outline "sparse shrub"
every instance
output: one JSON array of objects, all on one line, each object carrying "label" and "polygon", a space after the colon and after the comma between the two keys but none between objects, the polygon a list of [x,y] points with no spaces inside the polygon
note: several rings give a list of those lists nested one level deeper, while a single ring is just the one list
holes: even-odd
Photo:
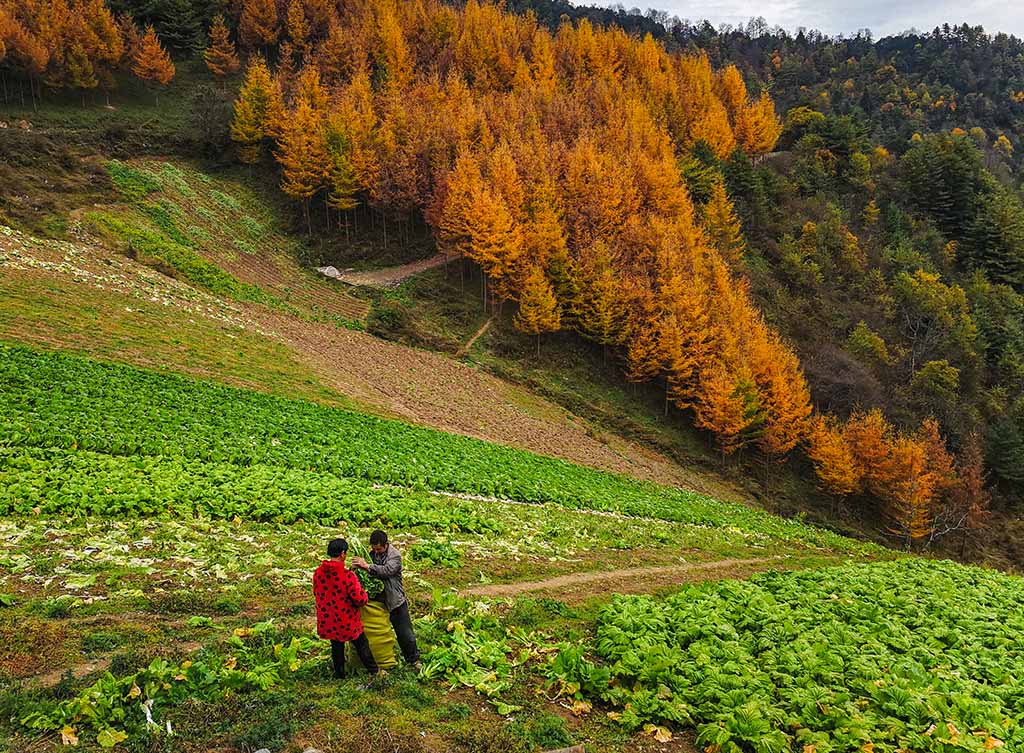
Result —
[{"label": "sparse shrub", "polygon": [[239,202],[233,197],[215,189],[210,192],[210,196],[219,204],[224,207],[240,213],[242,208]]},{"label": "sparse shrub", "polygon": [[409,331],[412,319],[410,310],[400,302],[392,300],[385,300],[373,305],[367,319],[367,332],[386,338],[399,336]]},{"label": "sparse shrub", "polygon": [[74,605],[74,598],[66,595],[45,601],[42,608],[42,614],[46,617],[54,619],[62,619],[69,616]]},{"label": "sparse shrub", "polygon": [[525,725],[525,738],[536,746],[543,750],[566,747],[572,744],[572,738],[569,733],[562,718],[549,712],[542,712]]},{"label": "sparse shrub", "polygon": [[122,634],[113,632],[98,631],[87,634],[82,637],[81,643],[83,652],[90,653],[106,652],[118,647],[124,643],[127,637]]}]

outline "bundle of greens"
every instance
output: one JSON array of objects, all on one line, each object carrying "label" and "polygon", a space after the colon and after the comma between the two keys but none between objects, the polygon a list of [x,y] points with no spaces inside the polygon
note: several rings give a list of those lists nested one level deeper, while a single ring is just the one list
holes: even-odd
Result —
[{"label": "bundle of greens", "polygon": [[[366,591],[370,599],[375,600],[381,600],[383,593],[383,582],[379,579],[369,575],[365,570],[359,569],[355,569],[356,574],[361,584]],[[349,560],[354,557],[360,557],[369,562],[371,561],[369,549],[362,543],[357,541],[349,541]]]}]

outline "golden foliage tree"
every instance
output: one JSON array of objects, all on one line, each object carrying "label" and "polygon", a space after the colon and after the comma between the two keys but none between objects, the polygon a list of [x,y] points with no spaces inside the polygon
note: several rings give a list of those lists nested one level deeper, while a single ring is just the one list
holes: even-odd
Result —
[{"label": "golden foliage tree", "polygon": [[300,58],[304,58],[309,53],[310,30],[306,20],[305,11],[301,0],[292,0],[288,5],[285,24],[287,33],[293,47],[297,51]]},{"label": "golden foliage tree", "polygon": [[838,422],[833,417],[817,416],[811,422],[807,438],[808,448],[808,455],[814,464],[815,470],[825,489],[838,497],[842,498],[857,492],[861,487],[862,472]]},{"label": "golden foliage tree", "polygon": [[261,47],[266,47],[277,42],[280,34],[280,25],[276,0],[243,0],[241,15],[239,21],[239,34],[242,42],[249,50]]},{"label": "golden foliage tree", "polygon": [[621,307],[620,281],[616,276],[610,250],[607,245],[600,241],[575,265],[580,287],[573,302],[572,315],[577,327],[591,339],[607,348],[618,343],[618,339],[623,335],[622,328],[623,311]]},{"label": "golden foliage tree", "polygon": [[234,105],[234,116],[231,126],[231,137],[239,146],[240,158],[244,163],[255,164],[260,160],[262,143],[265,138],[273,138],[280,134],[280,130],[283,124],[283,106],[279,92],[262,57],[254,56],[249,63],[239,96]]},{"label": "golden foliage tree", "polygon": [[[339,113],[335,112],[329,115],[324,124],[324,143],[330,159],[328,184],[329,192],[326,199],[328,206],[340,212],[347,212],[356,208],[359,204],[355,197],[359,188],[352,160],[352,141],[348,128],[349,122]],[[345,225],[347,236],[348,230],[348,218],[346,214]]]},{"label": "golden foliage tree", "polygon": [[485,185],[473,195],[470,212],[470,241],[467,256],[482,268],[487,278],[484,287],[484,299],[486,304],[488,284],[493,295],[499,301],[514,299],[520,286],[522,243],[520,228],[502,198]]},{"label": "golden foliage tree", "polygon": [[764,413],[764,424],[757,443],[768,458],[782,457],[803,440],[808,429],[808,418],[811,413],[810,392],[795,354],[779,340],[778,336],[764,328],[759,328],[759,343],[753,346],[752,359]]},{"label": "golden foliage tree", "polygon": [[732,454],[757,437],[764,418],[754,381],[746,369],[735,370],[720,362],[702,376],[698,398],[693,404],[696,425],[713,433],[723,456]]},{"label": "golden foliage tree", "polygon": [[536,335],[538,357],[540,353],[540,337],[542,333],[558,331],[561,325],[559,307],[552,287],[540,266],[533,266],[526,277],[519,299],[519,308],[513,319],[513,324],[518,330],[527,334]]},{"label": "golden foliage tree", "polygon": [[276,156],[282,167],[282,189],[286,195],[302,202],[308,230],[311,236],[310,200],[328,184],[331,163],[324,136],[322,119],[305,100],[301,100],[296,110],[290,117]]},{"label": "golden foliage tree", "polygon": [[470,151],[465,151],[459,155],[453,170],[449,173],[440,207],[436,209],[435,230],[439,249],[449,257],[472,256],[473,220],[472,214],[476,197],[483,187],[483,183],[479,163],[475,156]]}]

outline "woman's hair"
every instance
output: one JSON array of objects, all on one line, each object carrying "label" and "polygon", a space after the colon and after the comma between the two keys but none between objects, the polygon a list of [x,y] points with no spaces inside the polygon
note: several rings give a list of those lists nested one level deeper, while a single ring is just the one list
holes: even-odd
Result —
[{"label": "woman's hair", "polygon": [[375,530],[370,534],[369,542],[371,546],[384,546],[388,544],[388,538],[386,533],[381,530]]},{"label": "woman's hair", "polygon": [[332,558],[340,556],[348,551],[348,545],[346,540],[342,538],[338,538],[330,541],[327,547],[327,553],[328,557]]}]

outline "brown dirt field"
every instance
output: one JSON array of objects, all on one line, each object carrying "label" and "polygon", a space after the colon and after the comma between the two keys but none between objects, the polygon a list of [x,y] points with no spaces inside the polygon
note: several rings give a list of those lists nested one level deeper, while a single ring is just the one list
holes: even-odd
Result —
[{"label": "brown dirt field", "polygon": [[374,405],[386,412],[414,423],[527,450],[602,469],[669,484],[683,484],[683,471],[668,459],[623,440],[605,442],[593,435],[584,421],[564,409],[517,386],[445,356],[392,343],[361,332],[340,329],[269,312],[259,319],[261,328],[282,341],[307,362],[321,382],[362,403]]}]

